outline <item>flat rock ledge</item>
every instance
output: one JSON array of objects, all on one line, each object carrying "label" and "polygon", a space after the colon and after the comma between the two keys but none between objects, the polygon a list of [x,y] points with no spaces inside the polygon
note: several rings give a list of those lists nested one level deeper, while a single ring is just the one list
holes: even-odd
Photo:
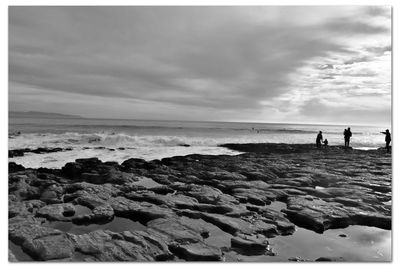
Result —
[{"label": "flat rock ledge", "polygon": [[[391,154],[382,150],[362,151],[332,147],[317,149],[310,145],[260,144],[224,145],[246,153],[235,156],[188,155],[149,161],[130,159],[120,164],[113,162],[102,162],[96,158],[80,159],[69,163],[60,169],[27,169],[13,162],[9,162],[9,240],[14,245],[9,248],[9,261],[20,261],[27,258],[39,261],[224,261],[226,254],[235,255],[264,255],[272,258],[274,254],[268,239],[280,235],[292,235],[296,226],[322,233],[327,229],[342,228],[352,225],[363,225],[391,229]],[[132,223],[128,226],[118,225],[113,231],[106,227],[119,219]],[[288,261],[301,261],[300,255],[287,255]],[[338,260],[321,256],[317,261]],[[277,202],[285,207],[280,209],[275,208]]]}]

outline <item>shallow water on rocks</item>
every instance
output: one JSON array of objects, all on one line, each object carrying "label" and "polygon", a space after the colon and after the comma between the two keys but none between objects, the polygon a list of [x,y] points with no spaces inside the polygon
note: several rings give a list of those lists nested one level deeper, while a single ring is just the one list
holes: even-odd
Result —
[{"label": "shallow water on rocks", "polygon": [[346,261],[391,261],[391,231],[367,226],[352,225],[344,229],[330,229],[321,234],[302,228],[296,226],[296,232],[290,236],[280,236],[269,239],[274,252],[278,255],[262,260],[279,261],[286,261],[291,257],[299,257],[305,260],[314,260],[320,257],[333,257],[337,258],[341,257]]},{"label": "shallow water on rocks", "polygon": [[349,262],[386,262],[391,261],[391,231],[372,227],[355,225],[342,229],[331,229],[326,231],[321,235],[303,228],[297,228],[295,234],[288,236],[279,236],[268,239],[275,256],[262,255],[258,256],[248,256],[240,255],[233,251],[226,252],[226,257],[227,261],[268,262],[286,262],[291,258],[296,258],[308,261],[314,261],[320,257],[337,258],[342,258],[342,261]]},{"label": "shallow water on rocks", "polygon": [[131,231],[138,230],[143,230],[147,227],[140,223],[126,218],[120,217],[114,217],[113,221],[109,222],[105,224],[97,224],[81,225],[77,225],[71,222],[63,222],[59,221],[47,222],[42,225],[45,226],[60,230],[66,232],[78,235],[88,233],[97,230],[109,230],[115,232],[119,232],[131,230]]},{"label": "shallow water on rocks", "polygon": [[[373,227],[356,225],[352,225],[343,229],[331,229],[327,230],[322,234],[296,226],[296,231],[293,235],[285,236],[278,236],[268,239],[273,252],[275,252],[276,256],[259,255],[261,256],[248,256],[240,255],[233,251],[227,252],[227,261],[234,261],[234,260],[260,262],[264,261],[288,261],[289,258],[298,258],[304,260],[314,261],[319,257],[343,258],[343,260],[348,262],[387,261],[391,261],[391,231]],[[279,211],[288,207],[285,202],[275,201],[266,207]]]},{"label": "shallow water on rocks", "polygon": [[375,261],[382,262],[391,260],[391,231],[372,227],[355,225],[342,229],[330,229],[321,234],[302,228],[296,227],[296,231],[293,235],[287,236],[279,236],[269,239],[270,246],[276,255],[272,256],[263,255],[257,256],[250,256],[238,255],[235,251],[228,252],[229,258],[233,259],[235,258],[240,261],[259,262],[274,262],[283,261],[287,262],[289,258],[296,258],[308,261],[314,261],[320,257],[337,258],[342,258],[342,261],[349,262],[370,262]]},{"label": "shallow water on rocks", "polygon": [[12,252],[18,261],[33,261],[33,259],[27,254],[22,250],[22,248],[11,241],[9,239],[8,245],[9,243],[9,248]]}]

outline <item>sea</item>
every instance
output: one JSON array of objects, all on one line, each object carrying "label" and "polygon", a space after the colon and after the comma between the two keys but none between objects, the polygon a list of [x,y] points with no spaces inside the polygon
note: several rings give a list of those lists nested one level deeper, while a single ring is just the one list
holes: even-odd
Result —
[{"label": "sea", "polygon": [[314,143],[319,130],[323,132],[323,138],[328,140],[329,145],[344,145],[343,134],[344,128],[350,127],[353,134],[350,144],[354,149],[374,149],[385,146],[384,136],[381,132],[389,127],[338,125],[323,125],[272,123],[215,122],[167,121],[141,120],[99,119],[73,118],[39,118],[9,117],[9,137],[8,141],[9,149],[38,148],[63,148],[68,150],[60,152],[42,154],[26,153],[21,157],[16,157],[8,159],[29,168],[59,168],[78,158],[96,157],[103,161],[116,161],[120,163],[130,158],[141,158],[147,160],[160,159],[168,157],[192,154],[225,155],[235,155],[240,153],[218,145],[227,143],[284,143],[295,144]]}]

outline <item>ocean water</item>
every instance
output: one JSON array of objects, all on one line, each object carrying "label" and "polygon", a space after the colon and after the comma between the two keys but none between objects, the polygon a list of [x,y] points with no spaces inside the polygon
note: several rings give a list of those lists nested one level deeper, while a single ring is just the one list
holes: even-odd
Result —
[{"label": "ocean water", "polygon": [[[58,168],[78,158],[97,157],[104,161],[116,161],[120,163],[129,158],[141,158],[146,160],[159,159],[179,155],[198,154],[221,155],[219,154],[234,155],[238,152],[217,146],[226,143],[314,143],[318,131],[322,131],[324,139],[328,139],[330,145],[343,145],[343,131],[348,125],[317,125],[220,122],[147,121],[143,120],[76,119],[22,118],[9,117],[9,149],[14,149],[47,147],[52,148],[58,147],[72,149],[67,151],[43,154],[25,153],[24,157],[17,157],[9,159],[26,167],[36,168],[41,167]],[[350,144],[353,148],[364,149],[373,149],[384,146],[384,135],[380,133],[386,129],[385,127],[361,126],[351,126],[353,135]]]}]

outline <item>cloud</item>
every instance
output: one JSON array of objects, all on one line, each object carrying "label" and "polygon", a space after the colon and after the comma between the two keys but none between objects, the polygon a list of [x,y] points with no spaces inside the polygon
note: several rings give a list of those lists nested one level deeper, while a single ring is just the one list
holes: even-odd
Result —
[{"label": "cloud", "polygon": [[345,33],[358,34],[356,35],[372,34],[389,33],[391,28],[387,27],[378,25],[372,25],[365,21],[355,21],[354,18],[338,18],[329,22],[324,25],[328,31],[335,32]]},{"label": "cloud", "polygon": [[334,65],[332,64],[324,64],[322,65],[318,65],[317,68],[322,69],[333,69],[334,67]]},{"label": "cloud", "polygon": [[369,7],[365,7],[365,12],[368,16],[375,17],[381,17],[390,18],[391,16],[391,7],[389,6],[367,6]]},{"label": "cloud", "polygon": [[[339,105],[331,105],[328,103],[324,103],[324,100],[315,98],[308,101],[304,102],[301,108],[300,114],[305,117],[311,116],[317,118],[320,122],[324,122],[329,123],[340,121],[341,124],[360,124],[360,122],[373,122],[373,124],[385,124],[390,123],[391,115],[391,109],[390,105],[385,105],[378,107],[375,106],[375,103],[368,104],[363,106],[356,105],[352,106],[347,104]],[[368,103],[368,100],[364,102]],[[362,99],[358,99],[359,101]]]},{"label": "cloud", "polygon": [[[336,82],[350,83],[353,87],[360,84],[361,92],[366,86],[361,78],[367,78],[369,85],[379,80],[386,85],[391,81],[375,67],[390,63],[387,53],[391,54],[389,9],[380,9],[356,7],[10,7],[9,12],[9,55],[10,105],[23,109],[34,108],[32,101],[49,102],[57,100],[57,105],[51,105],[52,109],[69,107],[76,112],[99,117],[105,116],[130,118],[132,113],[139,114],[144,118],[161,118],[175,119],[177,114],[191,110],[194,120],[213,118],[216,111],[222,120],[272,120],[259,117],[270,109],[277,111],[276,118],[284,118],[289,109],[300,111],[301,101],[306,101],[317,92],[325,90],[327,82],[333,91],[342,92],[342,87]],[[84,107],[71,100],[71,94],[90,103]],[[144,104],[134,106],[131,102],[152,104],[152,111],[146,115]],[[109,105],[107,113],[98,109],[100,102]],[[288,103],[285,111],[280,107],[280,103]],[[297,114],[309,116],[308,120],[313,120],[312,114]],[[24,96],[23,91],[30,92],[29,97]],[[38,97],[33,98],[35,90]]]}]

